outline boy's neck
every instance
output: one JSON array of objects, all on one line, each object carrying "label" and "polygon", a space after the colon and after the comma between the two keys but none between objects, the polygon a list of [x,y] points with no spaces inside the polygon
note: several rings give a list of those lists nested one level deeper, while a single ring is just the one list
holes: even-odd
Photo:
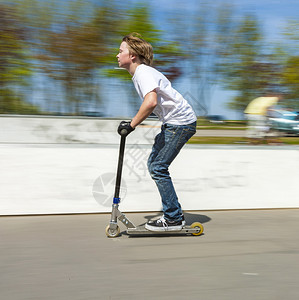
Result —
[{"label": "boy's neck", "polygon": [[140,64],[140,63],[135,62],[131,64],[130,65],[127,70],[128,70],[128,71],[131,75],[132,76],[133,76],[137,68]]}]

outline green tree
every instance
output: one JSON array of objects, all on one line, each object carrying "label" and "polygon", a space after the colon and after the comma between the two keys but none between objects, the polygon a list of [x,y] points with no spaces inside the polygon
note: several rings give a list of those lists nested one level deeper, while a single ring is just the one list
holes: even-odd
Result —
[{"label": "green tree", "polygon": [[230,90],[236,91],[236,95],[229,104],[229,107],[235,110],[243,111],[247,105],[257,94],[262,92],[261,90],[267,88],[262,85],[266,83],[263,78],[265,73],[269,72],[264,70],[271,65],[262,62],[262,38],[257,19],[251,15],[247,15],[239,24],[233,34],[225,54],[225,58],[219,67],[225,87]]},{"label": "green tree", "polygon": [[284,34],[285,41],[284,42],[283,59],[280,60],[282,64],[282,83],[285,88],[284,102],[287,107],[299,110],[299,20],[290,20],[287,25]]},{"label": "green tree", "polygon": [[22,23],[13,7],[10,6],[0,5],[0,113],[24,113],[28,114],[33,113],[37,113],[38,109],[34,106],[25,102],[24,91],[29,84],[29,80],[31,75],[28,52],[26,46],[26,35]]},{"label": "green tree", "polygon": [[57,32],[53,31],[49,32],[47,36],[47,41],[44,46],[45,53],[38,56],[38,59],[44,62],[42,68],[51,78],[60,82],[64,88],[66,100],[69,104],[73,104],[75,113],[80,114],[82,106],[89,103],[100,101],[100,95],[99,84],[97,77],[96,70],[104,65],[108,51],[106,44],[106,39],[105,35],[107,32],[106,28],[110,22],[107,16],[107,9],[104,7],[97,11],[97,15],[95,19],[82,24],[75,20],[69,19],[64,21],[63,28]]},{"label": "green tree", "polygon": [[69,5],[61,19],[51,24],[51,28],[46,28],[39,33],[43,36],[38,55],[35,56],[41,63],[39,66],[43,71],[47,75],[63,87],[65,100],[68,107],[68,110],[76,114],[81,114],[83,108],[92,103],[97,104],[101,102],[100,91],[100,84],[96,70],[104,65],[108,54],[107,41],[115,20],[111,18],[111,7],[104,6],[96,9],[93,15],[83,19],[79,17],[79,11],[84,10],[84,4],[81,0],[74,2],[70,2]]},{"label": "green tree", "polygon": [[225,51],[219,54],[222,58],[221,63],[218,67],[219,72],[221,75],[224,86],[229,90],[235,91],[236,94],[228,105],[232,109],[243,112],[250,101],[259,96],[274,93],[278,93],[282,91],[281,80],[281,66],[279,62],[275,60],[274,55],[271,50],[264,47],[263,38],[258,21],[253,15],[247,15],[237,25],[226,45]]},{"label": "green tree", "polygon": [[[105,1],[99,2],[95,5],[92,1],[77,0],[73,1],[65,1],[51,0],[47,1],[27,0],[15,0],[18,10],[24,21],[24,27],[30,29],[30,45],[36,74],[41,78],[47,77],[42,91],[44,100],[48,106],[48,111],[52,103],[59,102],[68,113],[81,114],[87,107],[98,107],[101,102],[101,79],[97,70],[106,64],[112,37],[117,17],[114,1]],[[57,100],[58,96],[61,100]]]},{"label": "green tree", "polygon": [[285,64],[283,68],[282,77],[282,82],[286,88],[286,92],[284,97],[285,101],[284,99],[285,106],[287,106],[294,109],[299,110],[299,56],[290,56]]}]

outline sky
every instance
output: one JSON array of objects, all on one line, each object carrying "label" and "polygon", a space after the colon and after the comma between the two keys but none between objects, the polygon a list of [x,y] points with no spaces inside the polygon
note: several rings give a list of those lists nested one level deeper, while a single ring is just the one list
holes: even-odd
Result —
[{"label": "sky", "polygon": [[[183,1],[179,0],[148,0],[143,1],[149,3],[154,14],[161,18],[164,16],[171,15],[172,12],[180,10],[183,12],[192,13],[193,7],[200,2],[216,5],[226,3],[233,5],[237,12],[244,14],[245,13],[252,13],[256,14],[263,25],[263,29],[268,38],[273,40],[273,39],[277,38],[279,30],[286,24],[286,20],[291,19],[298,19],[299,17],[298,10],[299,12],[299,1],[297,0],[241,0],[237,1],[237,0],[187,0]],[[163,22],[159,22],[159,27],[163,27]],[[141,2],[137,0],[135,2]]]}]

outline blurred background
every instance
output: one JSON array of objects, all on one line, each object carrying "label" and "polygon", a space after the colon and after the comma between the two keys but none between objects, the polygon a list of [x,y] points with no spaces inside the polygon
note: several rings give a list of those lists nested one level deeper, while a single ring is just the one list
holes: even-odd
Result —
[{"label": "blurred background", "polygon": [[289,0],[285,3],[275,0],[213,1],[149,0],[145,1],[57,0],[40,1],[34,0],[19,0],[5,1],[1,0],[0,5],[0,114],[59,115],[104,117],[130,117],[139,109],[140,101],[127,72],[116,68],[117,64],[116,56],[122,37],[131,32],[138,32],[153,45],[155,54],[155,67],[164,73],[172,81],[174,86],[190,101],[198,116],[219,115],[226,119],[242,119],[244,110],[251,99],[271,93],[283,93],[284,101],[280,104],[288,109],[299,111],[299,21],[298,14],[299,4],[297,0]]}]

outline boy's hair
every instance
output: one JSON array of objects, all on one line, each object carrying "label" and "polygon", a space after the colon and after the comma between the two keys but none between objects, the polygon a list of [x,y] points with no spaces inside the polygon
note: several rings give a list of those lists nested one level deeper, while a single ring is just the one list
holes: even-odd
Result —
[{"label": "boy's hair", "polygon": [[132,33],[123,37],[122,41],[127,43],[130,53],[137,56],[140,60],[141,63],[150,66],[152,66],[153,62],[153,49],[150,43],[141,38],[141,35],[137,33]]}]

